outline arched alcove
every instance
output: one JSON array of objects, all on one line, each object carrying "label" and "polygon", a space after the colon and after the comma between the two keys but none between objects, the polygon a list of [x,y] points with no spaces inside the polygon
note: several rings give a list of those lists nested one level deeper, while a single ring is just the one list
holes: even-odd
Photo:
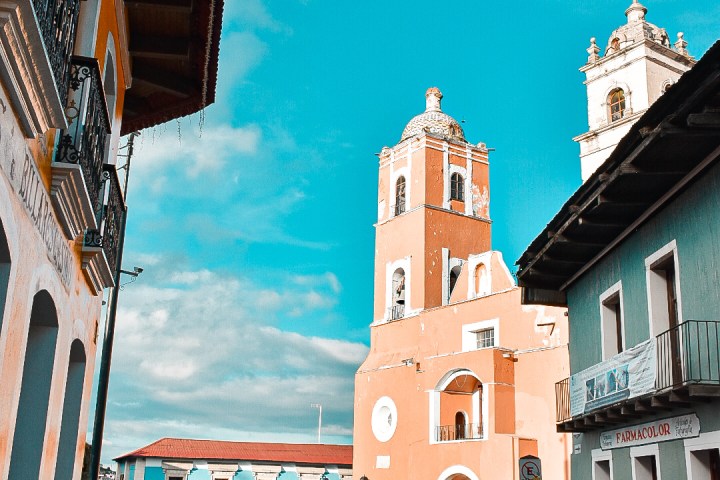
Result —
[{"label": "arched alcove", "polygon": [[0,219],[0,335],[2,331],[5,306],[9,285],[9,281],[11,265],[11,260],[9,246],[3,225]]},{"label": "arched alcove", "polygon": [[86,364],[86,356],[84,346],[80,340],[76,338],[71,345],[63,406],[59,445],[56,463],[55,480],[73,479],[73,473],[78,445],[78,434]]},{"label": "arched alcove", "polygon": [[40,465],[42,457],[51,383],[53,371],[58,329],[57,313],[53,299],[46,290],[41,290],[33,298],[26,349],[23,365],[21,386],[13,441],[9,474],[9,478],[26,479],[34,479],[39,477]]}]

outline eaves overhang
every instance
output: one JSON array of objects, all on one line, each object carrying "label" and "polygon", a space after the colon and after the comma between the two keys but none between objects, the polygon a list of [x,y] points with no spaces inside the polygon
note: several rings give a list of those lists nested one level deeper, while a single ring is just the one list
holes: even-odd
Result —
[{"label": "eaves overhang", "polygon": [[132,75],[131,87],[126,91],[125,96],[121,134],[125,135],[131,132],[156,125],[197,112],[214,102],[217,77],[220,39],[224,0],[126,0],[129,44]]},{"label": "eaves overhang", "polygon": [[720,158],[720,42],[718,40],[688,72],[641,116],[607,159],[570,198],[517,261],[519,285],[523,288],[523,302],[565,305],[565,290],[593,265],[694,181],[699,175]]}]

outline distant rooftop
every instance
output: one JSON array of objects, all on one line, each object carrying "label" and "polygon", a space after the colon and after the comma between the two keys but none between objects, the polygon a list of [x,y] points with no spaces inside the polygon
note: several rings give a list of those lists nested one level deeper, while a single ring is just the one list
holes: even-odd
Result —
[{"label": "distant rooftop", "polygon": [[304,464],[319,464],[343,466],[352,466],[353,449],[352,445],[306,444],[243,442],[170,438],[163,438],[148,445],[114,459],[116,461],[134,457],[145,457],[181,459],[224,460],[238,460],[260,462],[280,462]]}]

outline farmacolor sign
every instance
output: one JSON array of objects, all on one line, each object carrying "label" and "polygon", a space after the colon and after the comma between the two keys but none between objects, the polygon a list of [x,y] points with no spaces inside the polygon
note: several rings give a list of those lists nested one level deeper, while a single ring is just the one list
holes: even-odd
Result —
[{"label": "farmacolor sign", "polygon": [[642,445],[671,440],[695,437],[699,436],[700,430],[700,424],[696,413],[680,416],[604,432],[600,433],[600,445],[603,450]]}]

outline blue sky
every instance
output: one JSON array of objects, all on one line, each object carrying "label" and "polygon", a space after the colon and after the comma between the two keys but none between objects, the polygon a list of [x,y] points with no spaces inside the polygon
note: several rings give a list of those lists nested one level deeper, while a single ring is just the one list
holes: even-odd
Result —
[{"label": "blue sky", "polygon": [[[354,372],[367,353],[372,315],[374,228],[376,212],[377,152],[396,143],[407,121],[424,109],[424,91],[437,85],[444,93],[443,110],[461,121],[469,142],[485,142],[491,149],[491,211],[494,249],[501,250],[510,266],[580,183],[578,147],[570,138],[587,130],[585,92],[579,67],[584,64],[591,35],[603,49],[612,30],[624,23],[629,0],[514,2],[354,2],[307,0],[226,0],[216,103],[204,112],[204,121],[197,115],[141,132],[132,165],[124,267],[143,266],[144,274],[121,292],[103,455],[103,461],[166,436],[262,441],[315,442],[317,413],[309,403],[323,403],[323,441],[351,443]],[[714,0],[693,1],[647,0],[647,20],[667,29],[672,40],[682,30],[691,53],[699,58],[717,38],[720,7]]]}]

